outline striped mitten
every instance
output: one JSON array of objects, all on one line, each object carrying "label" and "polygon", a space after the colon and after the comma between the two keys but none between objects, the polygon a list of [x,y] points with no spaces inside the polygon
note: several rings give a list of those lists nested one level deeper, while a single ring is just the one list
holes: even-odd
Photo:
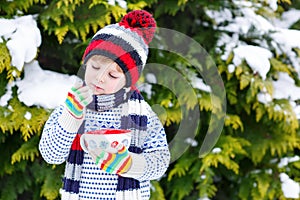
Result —
[{"label": "striped mitten", "polygon": [[83,82],[81,81],[77,81],[68,93],[65,103],[67,109],[71,115],[77,119],[79,119],[83,118],[83,113],[84,109],[88,104],[92,102],[92,97],[93,93],[89,87],[87,86],[83,86]]},{"label": "striped mitten", "polygon": [[118,151],[115,153],[111,153],[104,150],[100,148],[93,150],[89,151],[89,153],[97,166],[101,167],[100,168],[108,173],[115,174],[121,174],[127,172],[131,166],[132,160],[131,156],[130,156],[126,147],[121,143],[119,143],[115,141],[110,145]]}]

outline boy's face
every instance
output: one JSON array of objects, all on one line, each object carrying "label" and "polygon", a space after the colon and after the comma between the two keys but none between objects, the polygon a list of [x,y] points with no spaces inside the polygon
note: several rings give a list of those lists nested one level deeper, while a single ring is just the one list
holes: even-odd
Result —
[{"label": "boy's face", "polygon": [[112,60],[100,55],[97,55],[93,56],[88,60],[86,64],[85,79],[86,84],[91,87],[92,90],[95,95],[107,94],[111,94],[116,92],[125,86],[126,80],[125,75],[122,71],[118,64],[112,61]]}]

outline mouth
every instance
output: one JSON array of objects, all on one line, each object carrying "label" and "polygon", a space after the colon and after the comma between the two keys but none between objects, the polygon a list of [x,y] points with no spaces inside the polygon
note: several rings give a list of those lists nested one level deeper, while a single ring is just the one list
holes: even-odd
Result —
[{"label": "mouth", "polygon": [[96,92],[100,92],[104,90],[104,89],[98,86],[93,84],[94,85],[92,85],[94,89],[94,93],[96,90]]}]

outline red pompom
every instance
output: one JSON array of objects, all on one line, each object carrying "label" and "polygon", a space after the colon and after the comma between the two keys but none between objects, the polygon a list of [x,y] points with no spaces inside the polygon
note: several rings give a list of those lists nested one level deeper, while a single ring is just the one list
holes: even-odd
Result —
[{"label": "red pompom", "polygon": [[119,25],[126,27],[124,28],[129,28],[134,31],[138,33],[144,40],[146,44],[149,44],[151,42],[155,32],[156,26],[156,22],[152,15],[148,12],[144,10],[134,10],[136,11],[132,11],[126,14],[119,23]]}]

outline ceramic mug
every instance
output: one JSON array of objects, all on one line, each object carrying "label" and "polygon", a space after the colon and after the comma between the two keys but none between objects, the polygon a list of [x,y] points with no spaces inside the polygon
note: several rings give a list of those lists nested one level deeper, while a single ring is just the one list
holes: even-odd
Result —
[{"label": "ceramic mug", "polygon": [[108,152],[115,153],[118,151],[113,147],[118,143],[123,143],[126,148],[128,148],[130,144],[131,138],[131,131],[129,130],[117,129],[102,129],[100,130],[90,131],[85,133],[81,135],[80,142],[80,144],[82,148],[85,152],[88,152],[88,149],[91,150],[98,148],[100,148]]}]

